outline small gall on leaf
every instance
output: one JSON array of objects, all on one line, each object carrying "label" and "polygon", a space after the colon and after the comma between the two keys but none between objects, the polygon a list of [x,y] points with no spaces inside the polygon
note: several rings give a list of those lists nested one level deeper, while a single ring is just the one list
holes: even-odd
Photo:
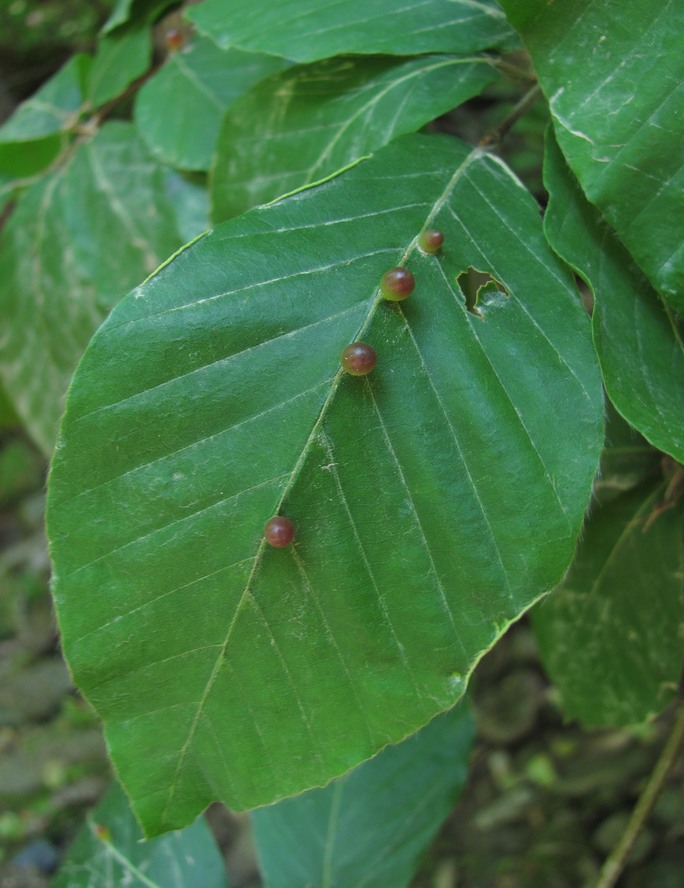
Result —
[{"label": "small gall on leaf", "polygon": [[425,253],[430,254],[434,254],[438,252],[442,246],[444,241],[444,235],[442,232],[432,229],[427,229],[420,234],[419,241],[419,248]]},{"label": "small gall on leaf", "polygon": [[415,287],[415,279],[412,273],[408,269],[400,267],[389,269],[382,277],[381,282],[381,291],[382,295],[386,300],[393,301],[400,301],[408,297]]},{"label": "small gall on leaf", "polygon": [[264,537],[267,543],[274,547],[279,548],[286,547],[293,541],[295,534],[295,527],[291,520],[284,516],[274,516],[265,523],[264,528]]},{"label": "small gall on leaf", "polygon": [[168,50],[172,52],[176,52],[183,46],[185,39],[182,31],[176,28],[170,28],[165,32],[164,41]]},{"label": "small gall on leaf", "polygon": [[356,376],[362,376],[371,372],[374,368],[376,364],[377,358],[375,350],[368,344],[361,342],[356,342],[349,345],[342,351],[340,360],[343,368],[347,373]]}]

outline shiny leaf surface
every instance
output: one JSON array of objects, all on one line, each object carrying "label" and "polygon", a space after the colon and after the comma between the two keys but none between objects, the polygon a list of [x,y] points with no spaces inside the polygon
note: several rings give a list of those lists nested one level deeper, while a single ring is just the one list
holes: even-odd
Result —
[{"label": "shiny leaf surface", "polygon": [[69,379],[92,333],[110,308],[127,290],[152,272],[168,254],[181,245],[167,197],[162,170],[149,157],[129,124],[109,123],[91,140],[81,144],[64,167],[49,174],[23,194],[3,231],[3,248],[0,258],[0,369],[6,389],[35,440],[48,455],[53,447]]},{"label": "shiny leaf surface", "polygon": [[684,5],[666,0],[633,0],[628,4],[614,4],[593,0],[550,3],[544,0],[500,0],[512,23],[520,29],[549,102],[559,144],[589,200],[597,206],[656,288],[680,311],[684,310],[684,252],[681,221],[684,216],[684,155],[680,148],[684,137],[684,54],[681,43],[684,32]]},{"label": "shiny leaf surface", "polygon": [[[461,697],[474,664],[517,616],[558,581],[571,559],[602,444],[602,396],[586,317],[569,274],[544,241],[537,205],[501,162],[450,138],[410,136],[325,184],[218,226],[177,256],[118,306],[92,341],[75,377],[50,480],[49,523],[62,642],[76,681],[105,721],[110,752],[148,834],[185,824],[217,796],[236,809],[257,806],[326,782],[422,726]],[[488,271],[511,295],[487,287],[475,314],[468,311],[455,279],[471,266]],[[368,377],[351,377],[339,367],[340,347],[359,338],[377,349],[378,365]],[[378,292],[383,271],[400,263],[411,267],[417,286],[405,303],[389,304]],[[261,535],[265,520],[280,512],[295,522],[296,542],[283,550],[266,546]],[[427,225],[445,232],[440,256],[420,254],[417,239]]]},{"label": "shiny leaf surface", "polygon": [[437,52],[468,53],[510,42],[513,34],[499,6],[492,0],[417,0],[400,8],[391,0],[377,0],[371,5],[365,0],[348,0],[343,5],[335,0],[284,0],[276,5],[268,0],[252,0],[249,15],[245,15],[243,7],[220,0],[205,0],[199,5],[189,7],[186,14],[200,30],[224,48],[235,47],[256,52],[264,52],[301,62],[308,62],[346,53],[404,55]]},{"label": "shiny leaf surface", "polygon": [[496,70],[489,59],[442,56],[431,56],[408,60],[388,58],[359,59],[343,58],[297,67],[264,81],[232,106],[223,121],[212,178],[212,215],[217,222],[325,177],[405,133],[414,131],[472,97],[497,78]]},{"label": "shiny leaf surface", "polygon": [[596,298],[592,319],[595,341],[607,392],[620,413],[655,446],[684,463],[684,328],[670,308],[664,304],[594,207],[588,203],[552,138],[547,141],[544,176],[550,199],[545,218],[545,230],[551,244],[591,286]]}]

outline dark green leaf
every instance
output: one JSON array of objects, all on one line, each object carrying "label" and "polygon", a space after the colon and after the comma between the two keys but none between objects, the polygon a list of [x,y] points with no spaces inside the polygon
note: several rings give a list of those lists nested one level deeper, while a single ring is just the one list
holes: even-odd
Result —
[{"label": "dark green leaf", "polygon": [[93,63],[89,83],[88,98],[94,107],[100,106],[121,94],[130,84],[145,72],[150,62],[151,54],[151,37],[147,28],[121,30],[101,38]]},{"label": "dark green leaf", "polygon": [[432,56],[415,59],[376,58],[366,59],[340,58],[289,70],[258,85],[229,109],[223,124],[213,173],[212,212],[217,222],[327,176],[405,133],[415,131],[437,116],[464,102],[498,77],[490,59],[446,56]]},{"label": "dark green leaf", "polygon": [[656,450],[622,418],[608,399],[606,405],[606,439],[593,491],[594,499],[603,506],[612,500],[642,483],[649,476],[653,477],[661,464],[662,455]]},{"label": "dark green leaf", "polygon": [[93,331],[114,303],[133,285],[151,273],[166,256],[182,244],[167,197],[163,171],[150,159],[130,124],[109,123],[93,139],[80,145],[67,164],[24,192],[3,231],[2,251],[0,255],[0,372],[8,392],[34,438],[49,455],[55,439],[67,383]]},{"label": "dark green leaf", "polygon": [[108,19],[102,29],[103,34],[107,34],[128,23],[137,24],[150,24],[168,7],[175,5],[173,0],[117,0]]},{"label": "dark green leaf", "polygon": [[199,38],[193,41],[180,51],[170,54],[164,66],[139,92],[135,108],[135,121],[141,135],[154,155],[165,162],[184,169],[207,170],[211,163],[222,117],[228,105],[258,81],[282,68],[284,63],[272,57],[234,50],[222,51],[211,40]]},{"label": "dark green leaf", "polygon": [[[522,611],[557,582],[571,559],[602,443],[602,396],[588,325],[570,274],[545,243],[537,205],[501,162],[448,137],[405,136],[337,179],[219,226],[181,253],[119,305],[92,341],[75,379],[51,477],[49,520],[62,641],[76,681],[104,719],[112,756],[148,834],[186,823],[217,796],[236,808],[253,807],[325,782],[414,731],[461,697],[475,662]],[[476,315],[467,311],[455,279],[471,265],[492,274],[510,294],[490,293]],[[407,303],[392,306],[378,295],[381,274],[399,263],[409,264],[418,283]],[[379,365],[369,378],[340,373],[340,348],[359,338],[376,347]],[[263,522],[280,510],[296,523],[296,543],[285,550],[264,547]],[[426,223],[446,233],[441,254],[425,257],[416,245]]]},{"label": "dark green leaf", "polygon": [[211,832],[203,818],[181,831],[144,842],[141,831],[130,810],[129,804],[118,784],[113,784],[91,815],[72,845],[51,884],[51,888],[152,888],[229,888],[221,855]]},{"label": "dark green leaf", "polygon": [[269,888],[301,888],[306,885],[330,888],[403,888],[410,882],[420,858],[452,807],[465,782],[474,728],[468,709],[460,706],[436,718],[418,733],[399,745],[386,748],[376,757],[325,787],[256,811],[252,815],[254,834],[262,873]]},{"label": "dark green leaf", "polygon": [[546,0],[500,0],[512,23],[520,29],[549,102],[559,144],[589,200],[598,207],[654,285],[679,310],[684,309],[684,255],[681,220],[684,216],[684,166],[682,150],[684,111],[684,4],[663,0],[634,0],[626,5],[584,0],[550,3]]},{"label": "dark green leaf", "polygon": [[682,563],[682,507],[662,509],[665,486],[647,483],[594,511],[587,522],[574,564],[562,585],[534,609],[534,624],[543,661],[559,692],[566,717],[577,717],[590,725],[615,726],[639,722],[661,711],[676,693],[684,655],[684,640],[682,636]]},{"label": "dark green leaf", "polygon": [[365,0],[348,0],[344,4],[334,0],[285,0],[275,5],[269,0],[252,0],[248,16],[242,6],[219,0],[206,0],[202,4],[189,7],[186,14],[199,29],[225,48],[236,46],[246,50],[268,53],[301,62],[309,62],[344,53],[406,55],[434,52],[468,53],[510,42],[512,33],[501,10],[493,0],[432,0],[399,8],[393,0],[377,0],[371,5]]},{"label": "dark green leaf", "polygon": [[588,203],[563,159],[554,141],[551,137],[547,142],[544,177],[551,198],[545,218],[545,230],[551,244],[582,276],[591,286],[595,295],[593,318],[594,337],[608,394],[620,413],[655,446],[684,463],[684,331],[671,310],[661,300],[596,210]]}]

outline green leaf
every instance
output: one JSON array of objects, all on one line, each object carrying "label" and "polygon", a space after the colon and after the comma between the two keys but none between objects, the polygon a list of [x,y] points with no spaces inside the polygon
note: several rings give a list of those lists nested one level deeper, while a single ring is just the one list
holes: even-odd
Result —
[{"label": "green leaf", "polygon": [[553,139],[548,138],[543,177],[551,198],[545,217],[545,231],[550,242],[560,255],[574,267],[590,285],[596,297],[592,320],[595,340],[607,392],[620,413],[656,447],[684,463],[684,330],[669,307],[666,307],[596,210],[586,200]]},{"label": "green leaf", "polygon": [[11,179],[30,177],[42,171],[54,161],[63,146],[63,134],[76,127],[83,109],[84,96],[92,58],[84,54],[76,54],[32,97],[20,105],[0,129],[0,173]]},{"label": "green leaf", "polygon": [[342,58],[297,67],[261,83],[231,107],[224,120],[213,171],[212,202],[214,220],[219,221],[325,177],[405,133],[414,131],[472,97],[497,78],[497,72],[488,58],[433,56],[414,59],[375,58],[365,59]]},{"label": "green leaf", "polygon": [[[110,751],[148,835],[186,823],[217,796],[234,808],[254,807],[326,782],[417,729],[461,697],[474,664],[521,612],[558,581],[571,559],[602,443],[602,395],[587,320],[570,274],[545,243],[537,205],[500,161],[449,137],[404,137],[334,180],[223,224],[184,251],[120,304],[94,337],[75,377],[51,476],[49,522],[62,642],[76,681],[105,721]],[[471,265],[488,272],[512,295],[490,294],[475,315],[467,311],[455,278]],[[416,290],[403,306],[385,303],[377,288],[384,270],[407,263],[416,275]],[[340,373],[340,348],[358,338],[376,347],[380,361],[369,378]],[[296,545],[279,550],[264,546],[263,521],[280,510],[296,523]],[[421,255],[416,238],[427,223],[445,231],[441,255]]]},{"label": "green leaf", "polygon": [[151,160],[129,124],[109,123],[91,140],[81,144],[64,167],[48,175],[24,192],[3,231],[2,250],[0,254],[0,375],[29,431],[47,455],[51,452],[63,406],[63,399],[71,375],[93,331],[113,305],[130,288],[152,272],[166,256],[182,244],[167,197],[162,169]]},{"label": "green leaf", "polygon": [[212,160],[222,118],[226,108],[255,83],[283,67],[283,61],[271,57],[234,50],[222,51],[211,40],[199,38],[194,40],[181,50],[170,54],[163,68],[143,86],[138,95],[135,107],[135,121],[139,131],[152,153],[162,161],[183,169],[208,170]]},{"label": "green leaf", "polygon": [[100,38],[98,49],[93,62],[87,95],[93,107],[98,107],[118,96],[135,80],[145,72],[150,62],[152,46],[150,32],[147,28],[121,30]]},{"label": "green leaf", "polygon": [[509,43],[513,34],[501,10],[493,0],[437,0],[401,8],[392,0],[378,0],[369,7],[367,0],[349,0],[342,4],[335,0],[283,0],[275,6],[270,0],[252,0],[249,15],[245,15],[243,7],[220,0],[205,0],[202,4],[188,8],[185,15],[222,48],[236,47],[255,52],[264,52],[301,62],[309,62],[346,53],[364,54],[413,55],[434,52],[468,53]]},{"label": "green leaf", "polygon": [[141,24],[149,24],[155,21],[166,8],[174,5],[173,0],[116,0],[110,15],[102,29],[102,34],[107,34],[128,23]]},{"label": "green leaf", "polygon": [[682,637],[682,508],[674,506],[659,513],[665,487],[648,482],[591,513],[572,567],[563,584],[534,610],[534,623],[542,660],[560,694],[564,714],[597,726],[616,726],[640,722],[658,713],[675,696],[684,658],[684,641]]},{"label": "green leaf", "polygon": [[69,849],[65,858],[51,884],[51,888],[112,888],[117,885],[132,888],[229,888],[222,858],[213,836],[203,817],[181,831],[144,842],[141,831],[130,810],[129,804],[118,784],[113,784],[95,809]]},{"label": "green leaf", "polygon": [[0,144],[29,142],[72,129],[80,116],[92,59],[88,55],[80,53],[75,55],[29,99],[20,105],[0,129]]},{"label": "green leaf", "polygon": [[684,255],[681,220],[684,215],[684,166],[681,149],[684,113],[684,53],[681,46],[684,29],[684,5],[665,0],[635,0],[627,5],[578,0],[571,3],[549,3],[545,0],[500,0],[512,23],[518,27],[530,52],[543,89],[548,98],[559,144],[586,195],[601,211],[656,288],[680,310],[684,309]]},{"label": "green leaf", "polygon": [[452,807],[466,780],[469,754],[474,734],[474,726],[468,709],[460,705],[432,721],[418,733],[396,746],[387,747],[376,757],[325,787],[256,811],[252,815],[254,836],[262,873],[269,888],[301,888],[306,885],[328,888],[404,888],[411,880],[420,858]]},{"label": "green leaf", "polygon": [[180,173],[168,168],[165,172],[166,192],[173,210],[176,221],[176,226],[182,242],[186,243],[194,239],[208,229],[210,225],[209,216],[209,197],[207,188],[203,177]]}]

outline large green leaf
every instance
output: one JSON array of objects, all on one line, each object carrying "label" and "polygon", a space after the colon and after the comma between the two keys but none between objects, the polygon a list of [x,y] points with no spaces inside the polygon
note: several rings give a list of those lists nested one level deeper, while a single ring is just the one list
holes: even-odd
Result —
[{"label": "large green leaf", "polygon": [[273,57],[234,50],[222,51],[211,40],[199,38],[193,41],[180,51],[170,54],[163,68],[141,88],[136,101],[135,121],[139,131],[152,153],[163,161],[183,169],[208,170],[213,157],[222,117],[228,105],[245,92],[255,83],[283,67],[283,61]]},{"label": "large green leaf", "polygon": [[[325,782],[414,731],[461,697],[474,664],[521,612],[558,581],[572,556],[602,442],[602,397],[589,328],[570,274],[545,243],[536,204],[501,162],[448,137],[408,136],[329,182],[223,224],[181,253],[118,306],[91,342],[74,381],[51,476],[49,521],[62,642],[75,679],[104,720],[110,751],[148,834],[186,823],[216,796],[236,808],[256,806]],[[404,308],[383,302],[377,286],[383,271],[399,263],[410,265],[418,284]],[[357,338],[375,346],[380,363],[370,378],[341,374],[339,350]],[[467,311],[455,277],[472,266],[492,274],[510,295],[487,286],[477,314]],[[283,551],[266,547],[261,535],[264,521],[280,509],[297,523],[297,542]],[[441,255],[421,255],[416,238],[427,223],[445,231]]]},{"label": "large green leaf", "polygon": [[591,286],[595,295],[593,318],[594,336],[607,392],[621,414],[655,446],[684,463],[684,330],[669,307],[664,304],[594,207],[588,203],[551,136],[547,141],[544,176],[550,199],[545,219],[545,231],[552,245],[582,276]]},{"label": "large green leaf", "polygon": [[224,119],[213,172],[212,213],[216,222],[321,179],[406,132],[412,132],[478,93],[498,76],[490,59],[438,56],[405,60],[385,57],[365,59],[340,58],[295,68],[261,83],[233,105]]},{"label": "large green leaf", "polygon": [[399,745],[388,747],[377,756],[325,787],[256,811],[252,815],[254,835],[262,873],[269,888],[301,888],[306,885],[321,888],[402,888],[410,882],[422,854],[452,807],[465,782],[468,770],[468,757],[474,733],[474,726],[467,707],[460,706],[433,720],[419,732]]},{"label": "large green leaf", "polygon": [[495,0],[426,0],[399,8],[393,0],[376,0],[370,5],[367,0],[284,0],[276,5],[269,0],[252,0],[248,16],[241,5],[220,0],[205,0],[200,5],[189,7],[186,14],[200,30],[225,48],[236,46],[246,50],[268,53],[301,62],[309,62],[345,53],[368,54],[412,55],[429,52],[472,52],[510,42],[512,32]]},{"label": "large green leaf", "polygon": [[500,0],[512,23],[520,29],[551,107],[552,116],[560,146],[590,201],[598,206],[654,285],[677,309],[684,310],[684,253],[681,221],[684,216],[684,156],[680,148],[684,135],[684,5],[666,0],[634,0],[627,4],[579,0],[551,3],[546,0]]},{"label": "large green leaf", "polygon": [[565,716],[579,718],[590,725],[613,726],[639,722],[661,711],[676,694],[684,656],[684,640],[681,635],[683,594],[682,577],[684,558],[682,543],[682,508],[661,509],[666,487],[648,482],[591,512],[573,565],[562,585],[534,610],[534,621],[541,657],[560,694]]},{"label": "large green leaf", "polygon": [[51,888],[117,888],[122,885],[131,888],[227,888],[228,884],[222,858],[213,836],[203,817],[183,830],[145,842],[125,796],[118,784],[113,784],[88,819],[87,823],[75,839],[51,884]]},{"label": "large green leaf", "polygon": [[181,243],[168,199],[162,169],[148,156],[130,124],[109,123],[92,140],[81,143],[67,164],[24,192],[4,230],[0,258],[0,376],[31,434],[47,454],[52,451],[68,381],[93,331],[114,303],[129,289],[152,272]]}]

